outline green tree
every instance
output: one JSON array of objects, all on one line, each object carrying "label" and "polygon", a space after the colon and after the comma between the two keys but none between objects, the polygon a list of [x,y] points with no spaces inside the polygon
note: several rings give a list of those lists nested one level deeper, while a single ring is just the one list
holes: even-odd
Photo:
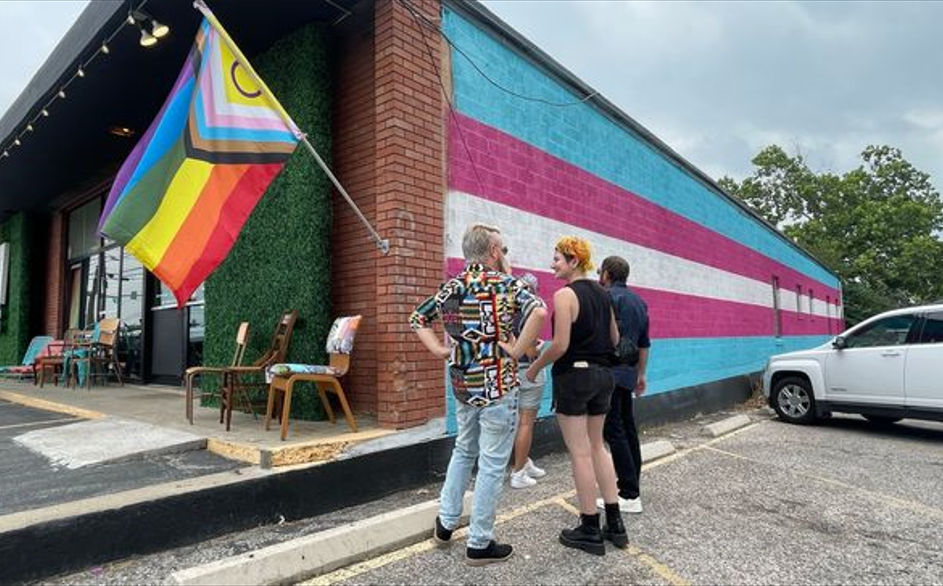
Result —
[{"label": "green tree", "polygon": [[727,192],[739,198],[837,273],[843,282],[846,320],[851,324],[886,309],[943,299],[943,203],[928,174],[917,169],[905,159],[899,149],[888,146],[869,146],[861,152],[862,165],[842,175],[812,172],[801,154],[790,156],[780,146],[772,145],[762,150],[752,161],[756,168],[753,174],[740,182],[725,176],[718,183]]}]

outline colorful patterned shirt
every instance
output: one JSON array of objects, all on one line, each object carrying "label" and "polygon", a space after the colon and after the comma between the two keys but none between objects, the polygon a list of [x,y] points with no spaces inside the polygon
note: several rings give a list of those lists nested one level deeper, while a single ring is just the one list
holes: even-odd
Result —
[{"label": "colorful patterned shirt", "polygon": [[441,285],[438,292],[421,303],[410,316],[410,325],[414,330],[429,327],[432,322],[441,317],[447,333],[453,342],[449,365],[450,378],[456,398],[472,406],[483,407],[519,387],[517,362],[501,350],[497,342],[509,340],[515,315],[526,321],[534,309],[545,306],[543,301],[528,290],[525,283],[509,275],[489,269],[480,264],[470,262],[464,271]]}]

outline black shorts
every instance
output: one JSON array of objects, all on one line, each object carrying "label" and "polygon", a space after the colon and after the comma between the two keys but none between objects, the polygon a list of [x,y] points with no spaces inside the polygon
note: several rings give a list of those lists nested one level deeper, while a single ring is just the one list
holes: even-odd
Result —
[{"label": "black shorts", "polygon": [[587,415],[605,415],[609,411],[611,395],[614,388],[614,378],[610,368],[596,365],[590,365],[586,368],[573,368],[558,375],[553,374],[553,398],[557,414],[574,416]]}]

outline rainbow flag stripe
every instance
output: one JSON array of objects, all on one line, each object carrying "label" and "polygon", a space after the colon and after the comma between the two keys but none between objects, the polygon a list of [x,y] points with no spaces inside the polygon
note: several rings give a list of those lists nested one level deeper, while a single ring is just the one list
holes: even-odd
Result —
[{"label": "rainbow flag stripe", "polygon": [[279,103],[258,88],[243,68],[251,65],[238,61],[226,43],[227,35],[204,19],[188,58],[160,112],[122,166],[111,189],[98,227],[102,234],[120,243],[173,291],[180,307],[228,254],[247,219],[264,192],[295,150],[301,134]]}]

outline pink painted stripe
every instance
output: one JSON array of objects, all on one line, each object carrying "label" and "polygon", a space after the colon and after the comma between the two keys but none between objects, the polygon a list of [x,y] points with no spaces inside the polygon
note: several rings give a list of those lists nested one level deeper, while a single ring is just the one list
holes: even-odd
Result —
[{"label": "pink painted stripe", "polygon": [[[816,299],[838,299],[837,290],[733,240],[549,154],[510,135],[465,116],[457,114],[450,123],[450,188],[581,228],[768,283],[773,275],[778,276],[781,288],[793,291],[800,285],[805,296],[811,288]],[[477,167],[477,176],[461,141],[463,136]]]},{"label": "pink painted stripe", "polygon": [[[769,336],[774,336],[774,313],[772,308],[651,289],[632,287],[648,304],[651,325],[650,334],[651,339],[678,338],[703,338]],[[826,335],[842,331],[843,325],[840,320],[781,310],[782,336]],[[552,295],[565,284],[550,273],[530,270],[538,279],[539,293],[552,311]],[[464,265],[463,259],[449,258],[447,264],[448,275],[454,275],[461,271]],[[540,335],[546,339],[552,337],[549,321]],[[524,270],[516,270],[517,275]]]}]

